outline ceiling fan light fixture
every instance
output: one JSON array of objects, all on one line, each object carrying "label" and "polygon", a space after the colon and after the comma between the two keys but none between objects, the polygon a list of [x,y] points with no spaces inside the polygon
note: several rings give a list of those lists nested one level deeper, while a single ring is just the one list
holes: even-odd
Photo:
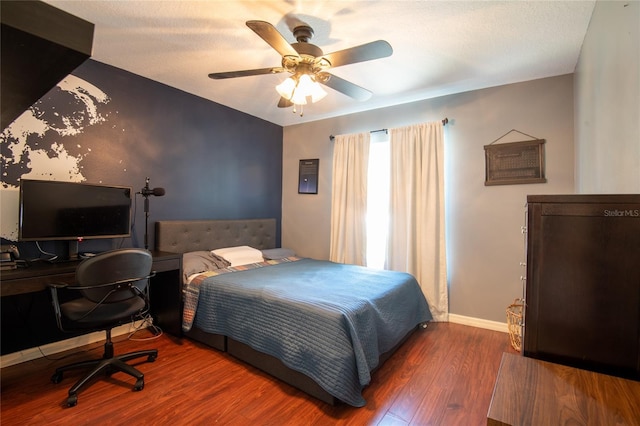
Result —
[{"label": "ceiling fan light fixture", "polygon": [[314,82],[309,74],[301,74],[298,80],[298,84],[296,90],[301,92],[306,96],[310,95],[313,87]]},{"label": "ceiling fan light fixture", "polygon": [[283,82],[276,86],[276,90],[280,95],[286,99],[291,100],[295,89],[296,89],[297,81],[295,81],[293,77],[289,77],[283,81]]},{"label": "ceiling fan light fixture", "polygon": [[324,98],[327,94],[327,92],[323,90],[321,86],[317,82],[313,82],[311,93],[312,102],[314,103]]},{"label": "ceiling fan light fixture", "polygon": [[298,75],[290,76],[281,83],[276,86],[276,91],[284,98],[298,105],[303,105],[307,104],[307,98],[310,97],[312,104],[324,98],[327,94],[315,80],[313,76],[308,74],[300,74]]},{"label": "ceiling fan light fixture", "polygon": [[305,97],[311,97],[312,104],[324,98],[327,94],[321,87],[315,79],[315,77],[307,74],[303,74],[300,78],[297,90],[301,91]]},{"label": "ceiling fan light fixture", "polygon": [[310,43],[314,31],[308,24],[300,24],[292,30],[297,42],[291,43],[271,24],[265,21],[251,20],[245,24],[275,50],[279,53],[282,59],[280,67],[275,67],[226,72],[209,73],[209,77],[215,80],[268,74],[289,73],[289,77],[275,87],[280,96],[277,106],[282,109],[293,105],[294,113],[299,105],[302,112],[302,106],[310,102],[317,102],[324,98],[327,94],[322,88],[320,84],[325,85],[356,100],[364,101],[370,98],[372,93],[365,89],[328,72],[332,68],[378,59],[390,56],[393,52],[391,45],[383,40],[379,40],[353,47],[325,54],[320,47]]},{"label": "ceiling fan light fixture", "polygon": [[298,85],[295,89],[291,98],[290,99],[291,102],[296,105],[307,105],[306,94],[303,90],[300,90],[299,83]]}]

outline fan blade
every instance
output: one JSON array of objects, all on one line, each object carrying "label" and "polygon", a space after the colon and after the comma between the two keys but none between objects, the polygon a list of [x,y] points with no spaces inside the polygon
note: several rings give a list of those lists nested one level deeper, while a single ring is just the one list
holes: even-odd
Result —
[{"label": "fan blade", "polygon": [[249,70],[227,72],[211,73],[208,76],[213,79],[223,79],[241,77],[259,75],[280,73],[284,71],[284,68],[278,67],[273,67],[269,68],[265,68]]},{"label": "fan blade", "polygon": [[289,100],[283,97],[281,97],[277,105],[280,108],[285,108],[293,106],[293,103]]},{"label": "fan blade", "polygon": [[250,28],[273,48],[282,56],[299,56],[297,52],[277,30],[273,25],[267,22],[263,21],[252,20],[245,23]]},{"label": "fan blade", "polygon": [[373,42],[350,48],[330,53],[323,56],[325,58],[330,62],[332,67],[337,67],[350,64],[372,60],[390,56],[393,52],[391,45],[387,42],[383,40],[379,40]]},{"label": "fan blade", "polygon": [[329,87],[355,99],[359,101],[363,101],[369,99],[373,93],[359,86],[341,78],[329,73],[323,73],[329,75],[330,77],[327,81],[321,82],[323,84]]}]

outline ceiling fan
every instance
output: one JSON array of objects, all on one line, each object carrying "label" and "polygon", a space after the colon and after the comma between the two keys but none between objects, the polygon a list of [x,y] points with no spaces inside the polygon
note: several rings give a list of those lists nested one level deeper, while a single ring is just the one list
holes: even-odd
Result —
[{"label": "ceiling fan", "polygon": [[212,73],[208,76],[213,79],[222,79],[287,72],[291,74],[284,82],[276,87],[281,96],[278,106],[282,108],[292,106],[299,105],[305,105],[310,96],[312,103],[323,98],[326,94],[317,83],[322,84],[360,101],[368,99],[373,95],[370,91],[348,81],[327,72],[328,69],[390,56],[393,51],[389,43],[383,40],[379,40],[354,47],[326,54],[317,46],[308,42],[314,33],[312,28],[305,24],[296,26],[292,32],[297,41],[291,45],[273,25],[265,21],[251,20],[245,24],[264,40],[282,56],[281,66],[248,70]]}]

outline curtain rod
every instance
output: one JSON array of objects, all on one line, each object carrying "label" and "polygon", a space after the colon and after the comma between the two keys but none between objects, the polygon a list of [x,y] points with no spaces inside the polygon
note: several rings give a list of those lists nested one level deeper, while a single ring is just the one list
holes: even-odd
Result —
[{"label": "curtain rod", "polygon": [[[389,130],[385,128],[383,129],[373,130],[368,133],[372,133],[381,132],[383,131],[386,132]],[[445,118],[441,120],[443,126],[447,124],[448,124],[449,121],[447,117],[445,117]],[[332,142],[335,138],[335,136],[334,135],[330,135],[329,138]]]}]

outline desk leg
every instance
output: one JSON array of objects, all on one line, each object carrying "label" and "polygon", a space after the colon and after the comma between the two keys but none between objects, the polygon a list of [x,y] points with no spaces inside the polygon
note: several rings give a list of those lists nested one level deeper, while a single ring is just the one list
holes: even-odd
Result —
[{"label": "desk leg", "polygon": [[170,270],[157,273],[151,280],[149,289],[150,291],[150,306],[151,312],[155,325],[159,326],[163,331],[178,337],[182,337],[182,301],[180,285],[181,281],[180,270]]}]

